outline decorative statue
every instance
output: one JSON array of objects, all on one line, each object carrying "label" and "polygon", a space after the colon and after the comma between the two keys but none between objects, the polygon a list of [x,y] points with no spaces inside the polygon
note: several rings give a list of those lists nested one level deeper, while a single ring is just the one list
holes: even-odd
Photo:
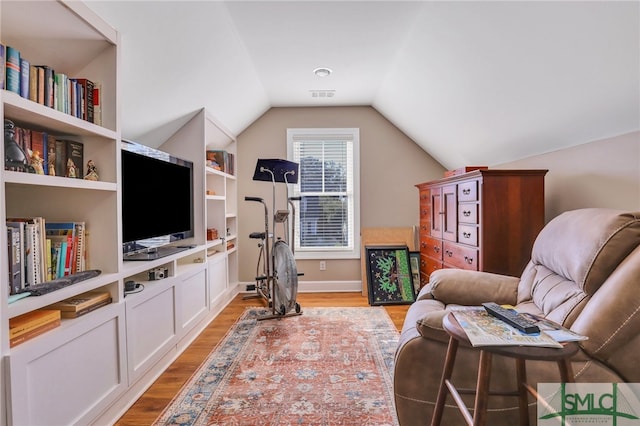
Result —
[{"label": "decorative statue", "polygon": [[56,176],[55,159],[55,150],[49,150],[48,159],[48,163],[47,168],[48,166],[48,175],[52,176]]},{"label": "decorative statue", "polygon": [[5,119],[4,122],[4,141],[5,163],[5,169],[13,171],[29,172],[33,173],[34,171],[33,167],[29,164],[28,158],[23,149],[18,144],[15,139],[15,125],[11,120]]},{"label": "decorative statue", "polygon": [[88,180],[97,181],[99,180],[99,178],[96,167],[93,161],[94,160],[88,160],[87,165],[87,172],[84,178],[84,179]]},{"label": "decorative statue", "polygon": [[40,152],[36,150],[37,151],[33,151],[29,150],[28,151],[30,155],[30,164],[33,169],[34,173],[44,175],[44,167],[43,165],[44,161],[40,156]]},{"label": "decorative statue", "polygon": [[72,159],[70,157],[67,161],[66,176],[65,174],[66,177],[75,178],[77,177],[76,172],[76,166]]}]

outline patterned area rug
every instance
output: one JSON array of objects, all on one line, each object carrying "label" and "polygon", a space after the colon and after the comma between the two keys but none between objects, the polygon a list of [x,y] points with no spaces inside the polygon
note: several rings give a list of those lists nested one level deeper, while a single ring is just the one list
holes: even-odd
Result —
[{"label": "patterned area rug", "polygon": [[261,308],[247,309],[221,342],[216,347],[156,421],[155,425],[337,425],[398,425],[393,400],[392,377],[394,355],[399,335],[394,325],[383,307],[365,307],[361,308],[306,308],[300,316],[260,321],[255,319],[267,311]]}]

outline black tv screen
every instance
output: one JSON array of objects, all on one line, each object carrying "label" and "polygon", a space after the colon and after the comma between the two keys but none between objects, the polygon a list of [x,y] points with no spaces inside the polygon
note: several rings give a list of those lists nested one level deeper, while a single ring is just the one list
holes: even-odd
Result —
[{"label": "black tv screen", "polygon": [[124,140],[121,153],[122,187],[122,217],[123,251],[126,260],[143,260],[160,257],[154,249],[155,256],[138,259],[125,255],[135,252],[149,253],[153,249],[194,236],[193,217],[193,164],[189,161],[178,158],[158,150]]}]

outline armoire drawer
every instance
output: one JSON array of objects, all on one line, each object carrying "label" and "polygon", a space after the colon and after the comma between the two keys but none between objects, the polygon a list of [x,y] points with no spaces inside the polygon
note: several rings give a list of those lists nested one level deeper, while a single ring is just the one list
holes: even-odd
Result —
[{"label": "armoire drawer", "polygon": [[460,245],[455,243],[445,242],[444,245],[444,249],[443,264],[450,265],[461,269],[474,270],[478,270],[478,257],[479,253],[477,249]]},{"label": "armoire drawer", "polygon": [[471,225],[458,225],[458,242],[466,244],[472,246],[478,246],[478,227]]},{"label": "armoire drawer", "polygon": [[420,249],[421,253],[427,256],[438,260],[442,260],[442,240],[440,240],[421,234],[420,243]]}]

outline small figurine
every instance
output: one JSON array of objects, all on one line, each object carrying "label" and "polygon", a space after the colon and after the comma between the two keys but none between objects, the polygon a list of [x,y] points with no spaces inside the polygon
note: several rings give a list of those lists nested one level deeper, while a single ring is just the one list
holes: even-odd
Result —
[{"label": "small figurine", "polygon": [[87,173],[84,178],[84,179],[93,181],[97,181],[100,179],[99,178],[96,167],[93,161],[94,160],[88,160],[87,165]]},{"label": "small figurine", "polygon": [[53,150],[49,150],[48,159],[48,163],[47,168],[48,166],[48,175],[51,176],[56,176],[55,159],[55,151]]},{"label": "small figurine", "polygon": [[72,159],[70,157],[67,161],[66,175],[64,176],[71,178],[76,178],[76,166]]},{"label": "small figurine", "polygon": [[30,158],[30,164],[34,171],[34,173],[44,175],[44,171],[43,164],[44,160],[40,157],[40,152],[36,150],[37,151],[28,150],[28,151]]}]

